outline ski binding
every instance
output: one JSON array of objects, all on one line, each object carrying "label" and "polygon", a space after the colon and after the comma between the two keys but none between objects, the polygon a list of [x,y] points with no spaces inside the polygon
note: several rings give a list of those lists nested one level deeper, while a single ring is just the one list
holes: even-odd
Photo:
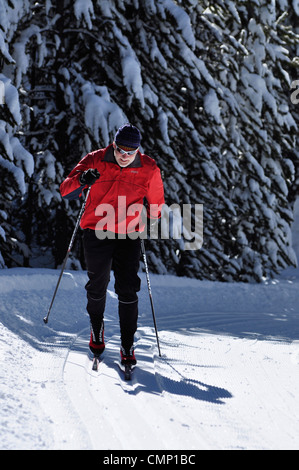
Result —
[{"label": "ski binding", "polygon": [[136,366],[129,363],[130,364],[122,364],[119,362],[117,362],[120,369],[124,374],[124,378],[126,381],[130,381],[132,378],[132,374],[135,367]]},{"label": "ski binding", "polygon": [[125,365],[124,374],[125,380],[130,381],[132,377],[132,368],[131,364],[127,364]]}]

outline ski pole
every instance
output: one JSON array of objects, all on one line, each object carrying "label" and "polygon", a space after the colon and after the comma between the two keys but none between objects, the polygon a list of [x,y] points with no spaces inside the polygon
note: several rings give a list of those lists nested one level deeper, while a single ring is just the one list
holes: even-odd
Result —
[{"label": "ski pole", "polygon": [[70,242],[67,251],[66,255],[64,259],[61,271],[58,280],[52,299],[51,303],[46,316],[43,320],[46,325],[48,322],[49,317],[59,285],[69,256],[72,248],[77,231],[83,214],[84,212],[87,200],[91,187],[92,186],[89,186],[84,200],[78,217],[76,223]]},{"label": "ski pole", "polygon": [[158,334],[156,322],[154,307],[150,282],[149,276],[149,272],[148,267],[146,254],[144,242],[144,239],[141,239],[141,249],[144,263],[146,272],[147,283],[149,295],[151,306],[155,331],[156,335],[157,343],[159,354],[160,358],[161,357],[161,353],[160,348]]}]

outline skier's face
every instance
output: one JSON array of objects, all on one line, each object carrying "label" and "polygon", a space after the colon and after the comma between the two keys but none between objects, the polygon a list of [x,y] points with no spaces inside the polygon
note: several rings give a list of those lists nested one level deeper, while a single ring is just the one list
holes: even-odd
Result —
[{"label": "skier's face", "polygon": [[134,160],[136,156],[138,149],[134,150],[132,154],[129,150],[129,153],[125,152],[122,148],[117,146],[114,141],[113,145],[115,158],[120,167],[125,167],[131,164]]}]

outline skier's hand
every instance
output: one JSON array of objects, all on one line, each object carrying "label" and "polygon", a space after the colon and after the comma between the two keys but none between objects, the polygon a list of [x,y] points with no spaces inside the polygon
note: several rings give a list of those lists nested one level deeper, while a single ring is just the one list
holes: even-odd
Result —
[{"label": "skier's hand", "polygon": [[89,185],[87,186],[93,185],[100,176],[100,174],[97,169],[92,169],[90,168],[82,173],[80,176],[79,180],[81,185]]}]

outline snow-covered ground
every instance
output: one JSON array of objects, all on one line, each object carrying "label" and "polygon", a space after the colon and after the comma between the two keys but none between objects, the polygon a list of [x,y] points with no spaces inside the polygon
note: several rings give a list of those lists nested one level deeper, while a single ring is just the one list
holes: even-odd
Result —
[{"label": "snow-covered ground", "polygon": [[299,449],[299,278],[295,269],[276,280],[262,285],[217,283],[165,276],[151,275],[151,279],[162,357],[158,355],[145,276],[141,274],[140,312],[139,329],[136,338],[136,354],[138,362],[131,385],[123,381],[116,363],[119,353],[119,332],[116,299],[111,279],[107,304],[105,329],[107,345],[105,357],[98,373],[91,371],[91,362],[88,356],[89,323],[85,308],[86,272],[68,271],[64,274],[47,326],[43,323],[58,278],[59,270],[17,268],[0,271],[1,314],[0,333],[0,449],[154,449],[158,450],[241,449]]},{"label": "snow-covered ground", "polygon": [[[89,327],[84,286],[87,280],[86,272],[79,271],[65,271],[47,325],[42,321],[48,310],[60,270],[15,268],[0,270],[0,449],[30,449],[34,450],[71,449],[196,451],[202,449],[299,449],[299,269],[290,269],[277,279],[262,284],[220,283],[168,276],[150,275],[162,356],[158,353],[145,275],[141,272],[140,313],[136,344],[138,367],[134,370],[132,383],[125,382],[117,365],[120,344],[116,297],[113,277],[109,286],[105,322],[106,351],[98,372],[92,372],[88,351]],[[299,199],[295,206],[295,222],[293,226],[293,246],[299,259]]]}]

